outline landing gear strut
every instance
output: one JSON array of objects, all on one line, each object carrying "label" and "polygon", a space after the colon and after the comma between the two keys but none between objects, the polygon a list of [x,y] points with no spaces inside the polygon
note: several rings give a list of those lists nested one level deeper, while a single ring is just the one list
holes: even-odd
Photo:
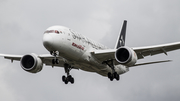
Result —
[{"label": "landing gear strut", "polygon": [[105,63],[112,69],[112,73],[110,72],[107,74],[109,79],[112,81],[114,80],[112,79],[116,79],[117,81],[121,78],[120,77],[117,73],[114,68],[115,68],[114,65],[113,60],[109,60],[104,62]]},{"label": "landing gear strut", "polygon": [[74,78],[70,75],[70,71],[72,68],[70,65],[65,63],[64,66],[65,72],[67,75],[68,76],[63,75],[62,77],[62,81],[66,84],[68,84],[68,82],[71,82],[72,85],[74,82]]},{"label": "landing gear strut", "polygon": [[59,56],[59,52],[57,51],[52,51],[49,53],[55,57],[53,60],[52,58],[52,64],[54,65],[55,64],[59,64],[59,60],[57,58]]}]

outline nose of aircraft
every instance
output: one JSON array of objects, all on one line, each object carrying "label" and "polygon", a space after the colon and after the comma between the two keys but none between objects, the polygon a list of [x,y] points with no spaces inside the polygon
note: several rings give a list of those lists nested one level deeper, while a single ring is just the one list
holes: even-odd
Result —
[{"label": "nose of aircraft", "polygon": [[54,41],[53,43],[53,39],[51,35],[49,34],[44,34],[43,39],[43,44],[46,49],[50,51],[52,48]]}]

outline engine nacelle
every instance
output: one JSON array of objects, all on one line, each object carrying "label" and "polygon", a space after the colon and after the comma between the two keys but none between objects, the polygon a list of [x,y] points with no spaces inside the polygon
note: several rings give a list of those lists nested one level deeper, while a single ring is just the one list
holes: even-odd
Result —
[{"label": "engine nacelle", "polygon": [[37,55],[32,53],[33,54],[28,54],[23,56],[20,61],[21,67],[26,71],[32,73],[36,73],[41,71],[43,67],[43,65],[42,61]]},{"label": "engine nacelle", "polygon": [[115,57],[117,61],[121,64],[125,65],[126,66],[133,66],[137,61],[137,56],[133,49],[132,49],[128,47],[121,47],[117,49],[115,53]]}]

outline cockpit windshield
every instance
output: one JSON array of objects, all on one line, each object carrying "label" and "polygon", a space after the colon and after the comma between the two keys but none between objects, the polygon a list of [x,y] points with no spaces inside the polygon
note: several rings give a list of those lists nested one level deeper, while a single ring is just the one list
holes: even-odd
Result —
[{"label": "cockpit windshield", "polygon": [[55,33],[59,34],[61,31],[60,32],[56,30],[48,30],[43,33]]}]

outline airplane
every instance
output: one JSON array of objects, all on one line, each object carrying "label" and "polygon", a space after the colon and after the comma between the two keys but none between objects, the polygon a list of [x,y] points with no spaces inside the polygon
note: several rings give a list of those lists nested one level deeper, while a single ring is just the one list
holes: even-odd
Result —
[{"label": "airplane", "polygon": [[137,66],[152,64],[159,63],[170,62],[171,60],[156,61],[152,62],[142,63],[137,64],[137,60],[143,59],[147,56],[151,56],[163,53],[167,56],[167,52],[175,50],[180,49],[180,42],[150,46],[142,47],[129,47],[125,45],[125,41],[127,21],[124,20],[121,30],[116,43],[114,49],[111,49],[78,33],[69,28],[62,26],[54,26],[47,28],[43,35],[43,44],[44,46],[50,54],[44,54],[38,55],[34,53],[23,55],[0,54],[0,55],[6,59],[10,59],[12,63],[14,60],[19,61],[22,68],[24,70],[31,73],[37,73],[41,71],[43,67],[43,64],[54,67],[63,67],[65,71],[66,75],[62,75],[62,81],[66,84],[70,83],[73,84],[75,80],[72,75],[69,74],[72,69],[80,69],[84,71],[96,73],[109,78],[111,82],[115,79],[120,81],[120,75],[125,73],[129,71],[129,68]]}]

